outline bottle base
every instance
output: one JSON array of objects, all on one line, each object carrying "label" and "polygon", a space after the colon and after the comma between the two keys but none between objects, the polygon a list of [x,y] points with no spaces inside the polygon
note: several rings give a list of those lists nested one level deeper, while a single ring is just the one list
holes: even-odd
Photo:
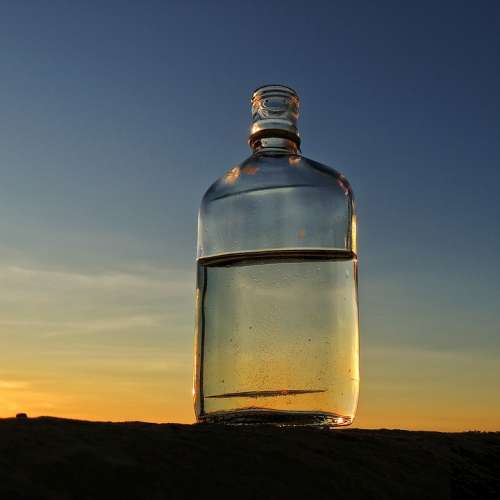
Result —
[{"label": "bottle base", "polygon": [[269,425],[281,427],[333,427],[346,426],[352,424],[353,418],[325,412],[290,411],[259,409],[244,409],[215,412],[199,416],[197,420],[201,424],[220,424],[240,426],[243,425]]}]

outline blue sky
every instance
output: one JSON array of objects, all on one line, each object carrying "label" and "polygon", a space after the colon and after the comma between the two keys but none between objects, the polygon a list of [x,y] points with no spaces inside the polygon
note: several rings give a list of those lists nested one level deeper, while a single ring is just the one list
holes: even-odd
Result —
[{"label": "blue sky", "polygon": [[[337,168],[349,178],[357,199],[359,226],[362,385],[360,414],[367,425],[385,421],[377,398],[391,397],[402,404],[409,389],[417,391],[414,400],[429,407],[429,390],[455,395],[457,414],[463,415],[474,387],[484,387],[479,404],[485,416],[500,417],[500,407],[486,409],[498,386],[491,379],[500,375],[495,366],[500,352],[499,321],[500,243],[498,186],[500,179],[500,9],[495,2],[253,2],[5,2],[0,3],[0,275],[3,291],[0,300],[0,370],[0,401],[13,411],[36,400],[53,400],[52,407],[33,407],[32,412],[107,418],[131,417],[188,420],[192,412],[190,400],[196,214],[202,194],[215,179],[248,155],[249,101],[252,90],[263,83],[284,83],[296,89],[301,97],[300,128],[304,155]],[[92,394],[92,384],[80,389],[89,373],[106,382],[112,395],[119,380],[130,403],[115,414],[103,402],[108,396]],[[437,417],[431,412],[418,422],[428,427]],[[22,387],[27,397],[9,392],[8,387]],[[139,394],[144,413],[133,412]],[[162,400],[166,383],[172,396]],[[458,419],[448,426],[471,425]],[[84,405],[99,411],[79,411]],[[436,377],[446,381],[434,388]]]}]

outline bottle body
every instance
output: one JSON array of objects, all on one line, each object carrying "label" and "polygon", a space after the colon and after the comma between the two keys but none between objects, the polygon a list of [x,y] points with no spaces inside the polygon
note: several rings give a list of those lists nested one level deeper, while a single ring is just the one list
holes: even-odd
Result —
[{"label": "bottle body", "polygon": [[359,361],[356,228],[353,195],[347,180],[335,170],[305,158],[292,148],[263,148],[215,182],[205,194],[199,213],[195,374],[195,409],[198,422],[275,423],[285,425],[346,425],[352,422],[357,404],[359,384]]}]

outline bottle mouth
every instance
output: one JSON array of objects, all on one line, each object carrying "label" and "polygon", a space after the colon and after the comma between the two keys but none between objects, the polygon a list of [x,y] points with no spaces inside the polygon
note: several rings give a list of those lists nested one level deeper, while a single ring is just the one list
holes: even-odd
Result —
[{"label": "bottle mouth", "polygon": [[253,91],[252,96],[252,100],[258,96],[264,93],[281,93],[285,95],[295,96],[298,100],[298,95],[296,91],[292,88],[288,86],[280,84],[267,84],[258,87]]},{"label": "bottle mouth", "polygon": [[297,122],[299,114],[299,98],[295,90],[290,87],[284,85],[268,84],[257,88],[252,94],[251,104],[252,106],[252,125],[250,133],[249,144],[253,147],[258,140],[265,138],[279,138],[288,139],[300,146],[300,139],[297,126]]}]

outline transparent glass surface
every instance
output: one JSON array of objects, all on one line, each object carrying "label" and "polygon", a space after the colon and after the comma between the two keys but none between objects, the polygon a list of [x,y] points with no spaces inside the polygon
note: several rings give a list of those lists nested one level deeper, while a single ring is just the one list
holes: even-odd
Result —
[{"label": "transparent glass surface", "polygon": [[241,164],[232,168],[209,188],[203,199],[199,214],[198,238],[197,307],[194,388],[197,421],[243,424],[272,423],[284,425],[346,425],[352,423],[358,399],[359,373],[356,225],[352,192],[346,179],[333,169],[303,157],[289,140],[280,140],[281,147],[262,148]]}]

